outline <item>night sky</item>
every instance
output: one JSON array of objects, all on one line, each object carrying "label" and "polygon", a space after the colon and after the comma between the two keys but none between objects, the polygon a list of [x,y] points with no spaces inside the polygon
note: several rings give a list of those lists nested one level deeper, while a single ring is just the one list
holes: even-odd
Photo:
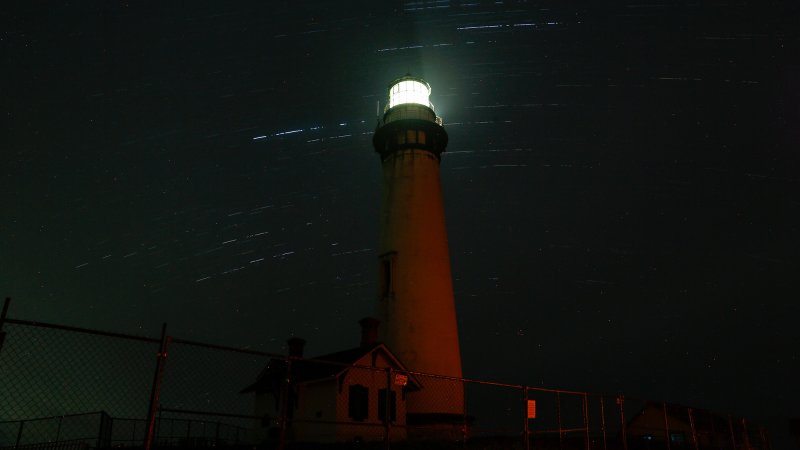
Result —
[{"label": "night sky", "polygon": [[0,295],[13,297],[10,317],[156,336],[163,321],[177,337],[279,352],[290,335],[305,337],[310,356],[356,346],[359,318],[373,313],[376,297],[380,162],[371,145],[378,101],[382,111],[389,81],[408,72],[432,84],[432,99],[451,139],[441,167],[465,376],[477,378],[659,399],[774,421],[797,414],[800,371],[800,258],[800,58],[800,13],[790,2],[550,2],[455,0],[384,2],[272,1],[257,2],[139,2],[14,3],[2,5],[2,132],[0,136]]}]

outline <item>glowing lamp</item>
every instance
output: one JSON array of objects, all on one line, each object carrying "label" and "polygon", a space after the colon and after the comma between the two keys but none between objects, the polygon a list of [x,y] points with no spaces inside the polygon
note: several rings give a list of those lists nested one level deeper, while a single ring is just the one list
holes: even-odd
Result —
[{"label": "glowing lamp", "polygon": [[390,84],[389,93],[389,103],[388,107],[391,108],[403,104],[418,104],[426,106],[433,109],[433,105],[429,102],[429,97],[431,90],[430,85],[423,80],[409,75],[397,79]]}]

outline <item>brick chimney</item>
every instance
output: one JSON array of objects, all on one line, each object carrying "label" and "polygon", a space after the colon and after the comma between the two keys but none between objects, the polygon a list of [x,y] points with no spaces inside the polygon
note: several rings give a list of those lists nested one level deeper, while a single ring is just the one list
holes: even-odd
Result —
[{"label": "brick chimney", "polygon": [[379,320],[371,317],[365,317],[360,320],[359,323],[361,326],[361,341],[360,345],[364,347],[373,345],[377,343],[378,329],[380,322]]},{"label": "brick chimney", "polygon": [[306,344],[306,340],[298,337],[293,337],[287,340],[289,352],[289,356],[292,357],[303,358],[304,345]]}]

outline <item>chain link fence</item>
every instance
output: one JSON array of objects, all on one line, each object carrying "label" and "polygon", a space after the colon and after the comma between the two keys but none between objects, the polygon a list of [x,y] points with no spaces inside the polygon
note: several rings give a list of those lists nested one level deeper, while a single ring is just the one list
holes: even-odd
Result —
[{"label": "chain link fence", "polygon": [[60,450],[123,448],[237,448],[313,449],[342,448],[580,450],[772,449],[765,430],[741,418],[662,402],[441,376],[410,371],[383,345],[373,342],[315,359],[302,357],[302,340],[289,341],[290,356],[169,338],[165,333],[160,339],[5,318],[5,313],[0,319],[0,449]]}]

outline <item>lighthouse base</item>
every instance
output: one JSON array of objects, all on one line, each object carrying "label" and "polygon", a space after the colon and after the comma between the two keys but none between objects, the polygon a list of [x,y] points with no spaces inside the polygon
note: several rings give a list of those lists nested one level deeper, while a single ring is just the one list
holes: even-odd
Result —
[{"label": "lighthouse base", "polygon": [[409,440],[420,441],[418,440],[441,441],[463,441],[468,438],[469,420],[465,415],[461,414],[439,413],[409,413],[406,420],[407,426],[407,435]]}]

